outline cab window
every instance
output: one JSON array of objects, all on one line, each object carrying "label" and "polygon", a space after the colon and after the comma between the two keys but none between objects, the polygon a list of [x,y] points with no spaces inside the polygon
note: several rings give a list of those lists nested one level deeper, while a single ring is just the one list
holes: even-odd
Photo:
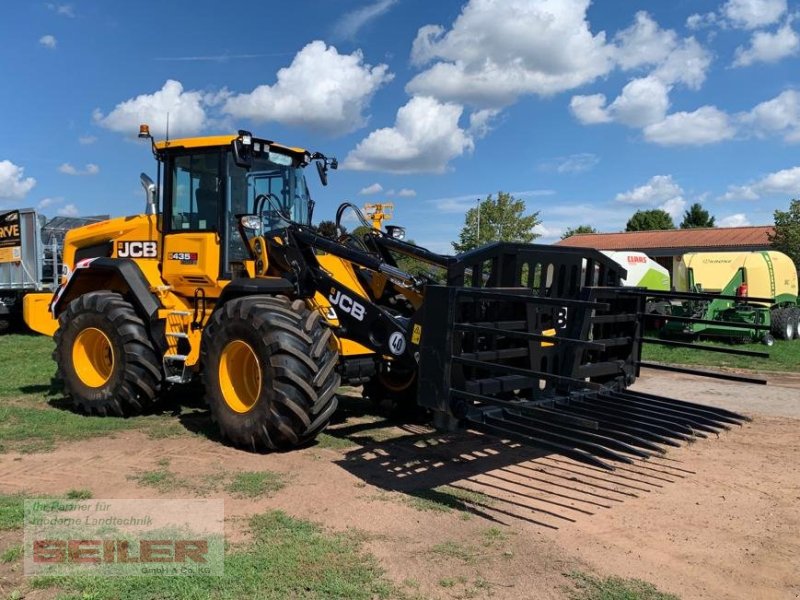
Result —
[{"label": "cab window", "polygon": [[176,231],[186,230],[197,231],[217,231],[220,211],[222,207],[222,181],[219,176],[220,154],[216,152],[179,156],[174,158],[172,178],[172,201],[171,230]]}]

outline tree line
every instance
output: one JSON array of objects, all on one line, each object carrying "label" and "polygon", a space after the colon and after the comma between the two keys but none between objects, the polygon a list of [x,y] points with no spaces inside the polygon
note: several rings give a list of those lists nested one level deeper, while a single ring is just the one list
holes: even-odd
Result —
[{"label": "tree line", "polygon": [[[486,198],[476,200],[476,205],[467,210],[458,240],[450,243],[456,253],[464,252],[492,242],[512,242],[531,243],[542,235],[534,229],[542,223],[539,210],[528,214],[525,201],[501,190],[496,197],[490,193]],[[774,210],[774,232],[768,236],[772,247],[790,257],[800,267],[800,200],[792,199],[788,211]],[[637,210],[627,222],[625,231],[675,230],[676,226],[670,214],[661,209]],[[679,228],[683,229],[716,227],[716,219],[699,203],[694,203],[684,213]],[[562,235],[563,239],[579,234],[599,233],[592,225],[582,224],[567,229]],[[323,222],[317,225],[321,234],[336,237],[335,226],[332,222]],[[352,233],[359,234],[358,228]]]}]

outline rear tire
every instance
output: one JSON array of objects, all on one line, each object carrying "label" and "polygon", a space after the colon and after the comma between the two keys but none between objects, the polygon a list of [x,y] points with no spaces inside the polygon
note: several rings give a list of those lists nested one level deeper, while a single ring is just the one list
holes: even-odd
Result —
[{"label": "rear tire", "polygon": [[318,311],[310,311],[303,300],[292,301],[284,297],[251,296],[230,301],[213,314],[203,334],[202,359],[206,401],[223,437],[237,446],[253,450],[285,450],[303,445],[314,439],[327,425],[338,405],[335,393],[341,378],[335,370],[338,354],[332,343],[332,332],[324,324]]},{"label": "rear tire", "polygon": [[423,422],[428,420],[428,411],[417,404],[417,372],[396,372],[379,373],[363,386],[362,396],[368,398],[377,406],[386,411],[395,418],[410,420],[414,422]]},{"label": "rear tire", "polygon": [[135,312],[133,306],[116,293],[100,291],[87,293],[73,300],[59,318],[59,327],[54,336],[56,345],[53,357],[58,366],[57,376],[63,381],[65,392],[76,408],[88,414],[124,416],[138,414],[153,405],[159,396],[162,380],[162,371],[159,358],[143,321]]},{"label": "rear tire", "polygon": [[4,317],[0,317],[0,334],[4,334],[8,332],[10,328],[10,321],[8,318]]},{"label": "rear tire", "polygon": [[792,340],[795,336],[796,326],[792,309],[779,308],[772,311],[771,316],[771,331],[776,338],[784,340]]},{"label": "rear tire", "polygon": [[793,307],[787,310],[790,314],[794,327],[794,339],[800,339],[800,307]]}]

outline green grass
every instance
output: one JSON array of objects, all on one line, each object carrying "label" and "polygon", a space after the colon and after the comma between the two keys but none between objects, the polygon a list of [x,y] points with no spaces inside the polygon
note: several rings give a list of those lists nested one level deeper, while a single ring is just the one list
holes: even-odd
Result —
[{"label": "green grass", "polygon": [[0,372],[0,397],[15,396],[34,393],[46,393],[50,388],[50,383],[56,369],[51,356],[54,349],[54,344],[51,338],[45,336],[12,334],[0,336],[0,364],[3,368]]},{"label": "green grass", "polygon": [[335,450],[345,450],[357,447],[357,444],[353,441],[344,437],[337,437],[328,433],[322,432],[316,439],[316,448],[330,449]]},{"label": "green grass", "polygon": [[796,372],[800,366],[800,340],[787,341],[778,339],[771,348],[759,343],[739,344],[731,344],[703,341],[701,343],[732,349],[752,350],[770,353],[769,359],[727,355],[721,353],[682,348],[673,348],[652,344],[643,344],[642,360],[667,363],[743,369],[758,371],[787,371]]},{"label": "green grass", "polygon": [[61,389],[51,381],[55,371],[55,365],[51,357],[53,346],[52,340],[45,336],[23,335],[0,335],[0,441],[0,452],[17,451],[27,453],[50,451],[60,441],[82,440],[90,437],[101,436],[127,430],[142,430],[152,438],[163,438],[189,434],[185,427],[171,414],[145,416],[126,419],[110,417],[89,416],[74,412],[62,398]]},{"label": "green grass", "polygon": [[64,599],[109,599],[124,598],[128,600],[179,599],[204,599],[221,600],[251,598],[265,599],[303,598],[371,600],[375,598],[402,598],[404,594],[386,579],[372,556],[364,552],[359,541],[351,536],[324,533],[316,524],[291,518],[278,510],[250,518],[250,528],[253,538],[249,544],[231,548],[226,552],[224,577],[107,577],[79,576],[34,579],[33,584],[36,588],[59,588]]},{"label": "green grass", "polygon": [[180,487],[184,487],[184,482],[175,474],[164,467],[154,470],[149,470],[126,476],[129,479],[135,481],[141,486],[154,488],[160,492],[165,493]]},{"label": "green grass", "polygon": [[73,489],[68,491],[65,495],[67,499],[74,500],[86,500],[92,498],[92,491],[85,489]]},{"label": "green grass", "polygon": [[11,496],[0,495],[0,531],[16,530],[22,527],[24,520],[24,496],[21,494],[9,495]]},{"label": "green grass", "polygon": [[[0,531],[4,531],[20,529],[23,525],[24,521],[24,501],[26,498],[36,498],[36,496],[21,494],[15,494],[11,495],[0,495]],[[92,497],[91,491],[86,490],[70,490],[61,497],[72,500],[84,500]]]},{"label": "green grass", "polygon": [[252,498],[268,496],[282,489],[286,484],[285,479],[281,474],[268,471],[262,471],[260,472],[244,472],[236,473],[230,482],[224,487],[227,491],[235,496],[247,498]]},{"label": "green grass", "polygon": [[450,512],[454,510],[468,512],[472,505],[491,506],[494,500],[482,493],[453,487],[448,485],[444,485],[430,489],[418,490],[409,492],[409,505],[420,511],[427,511]]},{"label": "green grass", "polygon": [[0,554],[0,563],[10,563],[15,562],[21,558],[23,553],[23,545],[18,544],[8,548]]},{"label": "green grass", "polygon": [[625,579],[617,577],[610,577],[602,578],[578,572],[573,572],[566,575],[572,582],[574,587],[567,590],[570,600],[679,600],[677,596],[661,592],[651,584],[637,579]]}]

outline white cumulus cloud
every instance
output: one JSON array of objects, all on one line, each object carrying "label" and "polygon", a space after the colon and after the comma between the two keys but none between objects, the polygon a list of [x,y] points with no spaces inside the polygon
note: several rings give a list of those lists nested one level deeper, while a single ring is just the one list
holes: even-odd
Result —
[{"label": "white cumulus cloud", "polygon": [[671,175],[656,175],[643,185],[617,195],[615,199],[617,202],[647,208],[658,208],[665,211],[674,219],[678,218],[684,210],[687,203],[683,197],[684,191],[680,185],[674,181]]},{"label": "white cumulus cloud", "polygon": [[361,189],[359,192],[360,195],[372,195],[377,194],[383,191],[383,187],[380,183],[376,183],[372,184]]},{"label": "white cumulus cloud", "polygon": [[68,217],[75,217],[79,216],[80,212],[75,204],[69,203],[64,206],[57,211],[58,215]]},{"label": "white cumulus cloud", "polygon": [[756,105],[752,110],[741,116],[742,123],[749,127],[756,137],[764,137],[775,134],[782,135],[787,142],[800,142],[800,92],[793,90],[786,90],[774,98]]},{"label": "white cumulus cloud", "polygon": [[275,121],[287,125],[300,126],[324,132],[330,135],[348,133],[364,125],[366,121],[365,111],[373,95],[379,87],[394,78],[384,63],[373,67],[365,63],[362,53],[358,50],[350,54],[340,54],[335,47],[326,45],[323,41],[313,41],[298,52],[290,65],[278,71],[276,84],[270,85],[260,85],[249,93],[231,95],[225,103],[222,111],[236,118],[246,118],[258,122]]},{"label": "white cumulus cloud", "polygon": [[736,132],[736,128],[727,114],[713,106],[704,106],[692,112],[679,112],[668,115],[664,120],[647,126],[644,130],[645,139],[656,144],[667,146],[690,145],[700,146],[715,143],[733,138]]},{"label": "white cumulus cloud", "polygon": [[747,217],[744,213],[737,213],[721,218],[718,224],[719,227],[741,227],[750,225],[750,222]]},{"label": "white cumulus cloud", "polygon": [[445,171],[449,161],[475,148],[473,140],[466,131],[460,128],[459,121],[463,111],[463,106],[450,103],[441,103],[432,97],[414,97],[397,111],[395,126],[375,130],[360,142],[348,155],[342,165],[346,168],[357,170],[375,170],[402,173],[429,172],[440,173]]},{"label": "white cumulus cloud", "polygon": [[0,199],[13,200],[22,200],[27,194],[36,184],[36,180],[31,177],[24,177],[24,168],[17,165],[8,160],[2,160],[0,163]]},{"label": "white cumulus cloud", "polygon": [[800,37],[797,32],[793,30],[790,24],[786,23],[775,32],[757,31],[752,36],[749,47],[740,46],[736,49],[733,66],[738,67],[748,66],[757,63],[775,63],[786,57],[797,54],[800,49]]},{"label": "white cumulus cloud", "polygon": [[631,78],[614,100],[608,101],[604,94],[580,95],[571,98],[570,110],[578,121],[586,125],[615,122],[634,128],[641,129],[663,122],[667,118],[670,105],[669,96],[675,86],[682,86],[695,90],[702,86],[711,63],[711,54],[692,37],[681,39],[674,30],[662,29],[646,11],[640,11],[635,16],[634,23],[614,36],[616,64],[624,71],[647,69],[646,74]]},{"label": "white cumulus cloud", "polygon": [[720,199],[725,200],[756,200],[763,197],[800,197],[800,166],[771,173],[760,179],[744,185],[736,186],[730,186],[728,190]]},{"label": "white cumulus cloud", "polygon": [[787,10],[787,0],[728,0],[721,8],[721,14],[729,21],[732,26],[745,29],[755,29],[775,23],[782,17]]},{"label": "white cumulus cloud", "polygon": [[44,210],[51,207],[62,203],[64,199],[61,197],[45,197],[38,202],[36,206],[38,210]]},{"label": "white cumulus cloud", "polygon": [[513,103],[519,95],[532,94],[546,96],[581,86],[609,72],[613,66],[613,47],[606,42],[605,33],[591,33],[586,13],[591,0],[469,0],[449,29],[438,25],[427,25],[419,29],[412,47],[412,63],[418,66],[434,63],[410,81],[406,87],[407,92],[480,107],[501,107]]},{"label": "white cumulus cloud", "polygon": [[621,93],[607,109],[607,114],[615,121],[631,127],[640,128],[663,120],[669,107],[668,88],[657,78],[651,76],[632,80],[626,84]]},{"label": "white cumulus cloud", "polygon": [[397,197],[416,197],[418,193],[414,190],[409,188],[401,188],[396,194]]},{"label": "white cumulus cloud", "polygon": [[39,40],[39,43],[46,48],[51,49],[55,49],[57,45],[57,39],[52,35],[43,35]]},{"label": "white cumulus cloud", "polygon": [[151,132],[155,137],[165,137],[168,118],[170,136],[189,135],[199,133],[207,123],[207,115],[203,105],[204,101],[204,93],[196,91],[185,91],[182,84],[175,80],[167,80],[161,89],[151,94],[143,94],[120,103],[110,112],[104,115],[99,109],[95,109],[93,116],[96,123],[110,130],[132,136],[137,134],[139,125],[143,123],[149,124]]},{"label": "white cumulus cloud", "polygon": [[64,163],[59,166],[58,171],[64,174],[73,176],[92,175],[98,174],[100,170],[98,165],[91,163],[86,164],[83,170],[77,168],[69,163]]},{"label": "white cumulus cloud", "polygon": [[626,192],[618,193],[615,199],[617,202],[645,207],[653,207],[670,203],[674,204],[676,200],[683,200],[683,190],[680,185],[676,183],[671,175],[655,175],[645,184],[632,189]]}]

